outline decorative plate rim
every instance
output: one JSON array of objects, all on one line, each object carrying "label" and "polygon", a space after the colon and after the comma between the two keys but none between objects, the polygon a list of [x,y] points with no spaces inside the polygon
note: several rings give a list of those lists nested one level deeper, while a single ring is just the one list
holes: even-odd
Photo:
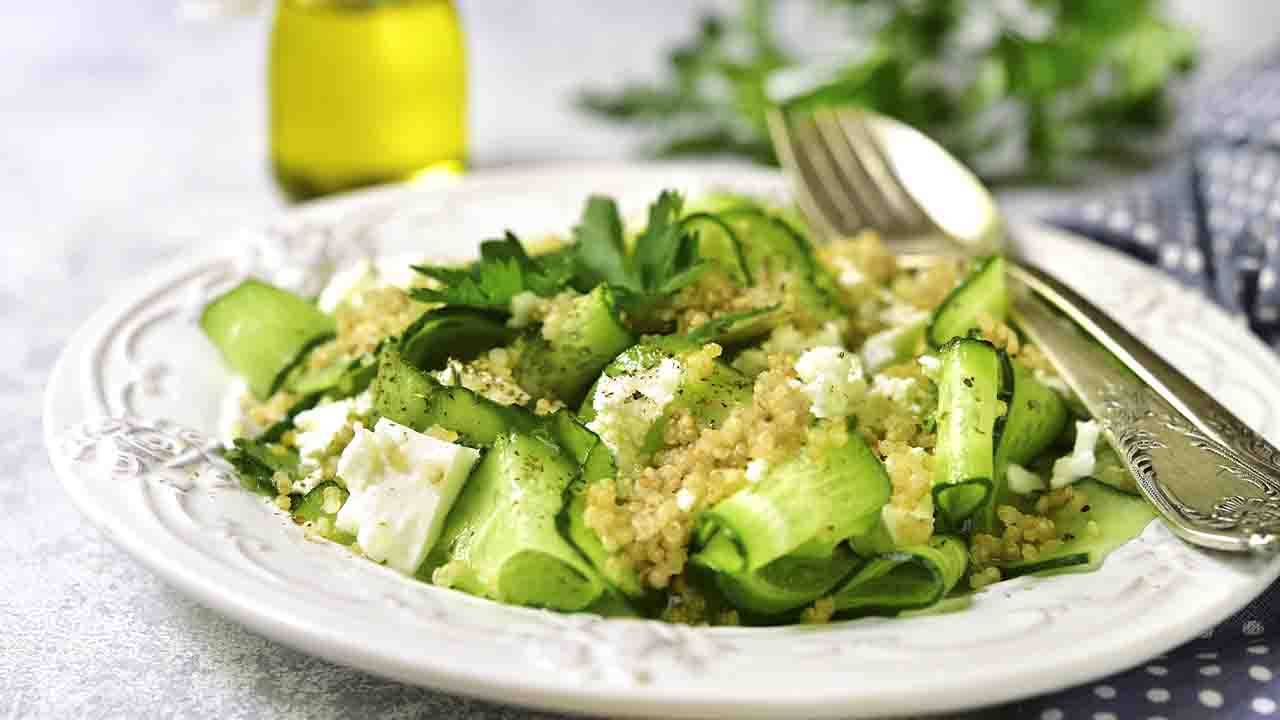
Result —
[{"label": "decorative plate rim", "polygon": [[[746,680],[734,692],[691,684],[675,685],[662,678],[650,684],[550,682],[537,671],[518,676],[436,656],[399,653],[361,638],[353,625],[322,628],[315,617],[297,617],[288,608],[253,603],[243,590],[228,592],[214,585],[199,564],[186,564],[156,548],[124,518],[110,515],[83,489],[85,471],[58,449],[65,441],[65,395],[87,380],[76,367],[113,317],[188,270],[226,255],[224,250],[174,260],[132,282],[89,318],[70,340],[54,365],[44,398],[43,436],[57,475],[78,509],[116,544],[187,595],[259,633],[307,653],[398,680],[470,696],[549,709],[631,715],[701,716],[726,711],[738,716],[846,717],[853,715],[954,710],[1010,700],[1057,689],[1118,671],[1180,644],[1244,606],[1280,574],[1280,559],[1243,570],[1250,574],[1238,595],[1219,599],[1182,618],[1184,624],[1130,647],[1118,642],[1075,645],[1056,657],[1053,675],[1039,667],[1005,668],[1000,681],[1017,689],[997,692],[962,675],[940,678],[910,701],[901,693],[859,692],[835,681],[819,688],[784,682],[761,688]],[[641,186],[657,175],[741,180],[777,186],[776,173],[738,165],[609,163],[558,165],[507,170],[472,176],[438,191],[396,186],[357,193],[289,210],[283,218],[342,217],[354,209],[495,186],[566,182],[568,178],[607,176],[632,177]],[[1032,225],[1023,236],[1038,239],[1066,238],[1084,255],[1093,255],[1139,276],[1158,278],[1163,290],[1181,298],[1212,323],[1233,323],[1226,313],[1191,294],[1157,272],[1118,253],[1071,237],[1060,231]],[[668,634],[675,645],[707,644],[697,652],[712,652],[767,636],[791,644],[811,640],[815,631],[791,628],[760,630],[663,628],[636,632],[657,637]],[[610,634],[623,625],[648,628],[658,623],[602,620],[520,610],[514,622],[549,623],[573,640],[571,650],[591,653],[614,642],[594,633]],[[1249,364],[1280,378],[1280,363],[1248,331],[1236,330],[1234,353],[1247,353]],[[869,628],[885,628],[886,621],[871,620],[838,626],[835,635],[876,635]],[[489,612],[487,603],[450,592],[444,603]],[[1143,536],[1144,550],[1159,551],[1170,541],[1154,526]],[[1035,581],[1001,587],[1001,593],[1016,593],[1043,584]],[[512,646],[537,644],[515,632]],[[1200,556],[1199,551],[1174,552],[1174,556]],[[859,637],[850,641],[859,648],[870,641]],[[925,618],[888,623],[931,622]],[[81,398],[90,389],[77,387]]]}]

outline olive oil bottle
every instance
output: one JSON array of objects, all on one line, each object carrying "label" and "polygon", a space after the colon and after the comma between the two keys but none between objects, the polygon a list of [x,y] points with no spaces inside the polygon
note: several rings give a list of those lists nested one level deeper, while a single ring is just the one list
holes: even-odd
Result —
[{"label": "olive oil bottle", "polygon": [[372,184],[408,179],[433,170],[460,171],[465,163],[465,47],[457,13],[452,0],[278,0],[271,41],[269,72],[271,157],[277,182],[292,199],[303,199]]}]

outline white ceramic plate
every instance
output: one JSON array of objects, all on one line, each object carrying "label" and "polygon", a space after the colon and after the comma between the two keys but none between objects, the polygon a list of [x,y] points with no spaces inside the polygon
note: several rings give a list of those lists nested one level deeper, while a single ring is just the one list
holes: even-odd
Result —
[{"label": "white ceramic plate", "polygon": [[[781,197],[785,186],[774,173],[738,167],[671,165],[556,168],[477,175],[445,189],[394,188],[298,208],[250,243],[217,243],[151,276],[95,314],[64,351],[48,387],[44,425],[50,457],[71,498],[92,522],[138,560],[189,595],[268,637],[313,654],[398,680],[504,702],[619,716],[846,717],[956,710],[1054,690],[1127,668],[1195,636],[1245,604],[1280,573],[1280,563],[1206,554],[1178,542],[1158,523],[1112,555],[1098,573],[1004,582],[978,595],[972,608],[959,613],[897,620],[870,619],[818,628],[702,629],[510,608],[409,580],[326,543],[314,542],[263,500],[241,490],[209,453],[229,379],[194,322],[205,299],[251,271],[283,285],[313,292],[335,265],[365,253],[422,252],[465,257],[480,240],[510,228],[526,236],[570,228],[590,192],[616,195],[626,213],[639,213],[661,187],[676,187],[693,194],[717,187]],[[1030,226],[1022,233],[1028,254],[1107,308],[1269,438],[1280,442],[1280,363],[1240,325],[1152,269],[1062,233]]]}]

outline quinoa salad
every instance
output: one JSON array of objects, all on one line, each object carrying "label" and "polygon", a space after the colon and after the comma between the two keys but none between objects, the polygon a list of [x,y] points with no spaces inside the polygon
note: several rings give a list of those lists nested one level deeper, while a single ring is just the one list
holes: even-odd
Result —
[{"label": "quinoa salad", "polygon": [[703,625],[773,625],[959,609],[975,591],[1016,576],[1089,570],[1141,531],[1155,515],[1047,358],[1008,321],[1003,258],[902,263],[871,232],[816,247],[795,212],[743,196],[717,193],[692,200],[664,190],[639,222],[625,222],[612,198],[593,195],[567,233],[527,244],[510,232],[481,244],[478,260],[457,266],[402,259],[363,260],[336,273],[318,297],[304,297],[250,278],[206,306],[200,325],[238,380],[225,454],[247,491],[259,493],[308,534],[421,581],[509,604]]}]

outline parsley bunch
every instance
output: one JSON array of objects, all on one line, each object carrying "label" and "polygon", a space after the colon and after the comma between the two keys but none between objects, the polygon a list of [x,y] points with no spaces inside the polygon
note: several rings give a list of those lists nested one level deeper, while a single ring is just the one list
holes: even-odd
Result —
[{"label": "parsley bunch", "polygon": [[706,17],[692,40],[668,54],[668,74],[662,82],[584,93],[579,101],[586,110],[617,122],[646,123],[661,129],[657,155],[727,153],[775,163],[763,118],[774,101],[799,110],[825,104],[861,103],[926,131],[986,177],[1063,178],[1091,157],[1139,157],[1152,147],[1151,138],[1170,118],[1170,86],[1195,63],[1195,42],[1189,31],[1164,17],[1156,0],[832,0],[818,7],[848,28],[849,50],[824,59],[785,50],[772,32],[773,4],[770,0],[746,0],[735,18]]},{"label": "parsley bunch", "polygon": [[603,283],[609,286],[621,309],[637,316],[647,313],[690,284],[711,266],[711,262],[700,257],[697,233],[682,221],[684,202],[679,192],[664,190],[649,208],[647,225],[629,247],[616,201],[606,196],[592,196],[587,201],[580,222],[574,227],[572,245],[538,257],[529,255],[515,235],[508,231],[503,238],[482,243],[480,260],[463,267],[435,266],[415,266],[415,270],[435,280],[438,287],[413,289],[412,296],[420,301],[506,313],[514,296],[528,291],[546,298],[570,287],[586,292]]},{"label": "parsley bunch", "polygon": [[573,253],[580,283],[590,287],[603,282],[609,285],[623,308],[633,313],[641,313],[659,304],[666,298],[696,280],[711,265],[699,257],[697,235],[680,223],[683,201],[681,194],[669,190],[662,192],[649,209],[647,227],[639,234],[632,249],[627,248],[621,219],[615,202],[609,197],[594,196],[589,199],[580,222],[574,229]]},{"label": "parsley bunch", "polygon": [[480,259],[466,267],[432,266],[414,266],[415,270],[437,281],[441,287],[413,289],[412,296],[418,301],[506,312],[514,295],[527,291],[543,296],[550,296],[565,288],[574,276],[574,268],[571,259],[563,254],[552,254],[536,257],[529,256],[516,236],[508,230],[502,239],[483,241],[480,247]]}]

